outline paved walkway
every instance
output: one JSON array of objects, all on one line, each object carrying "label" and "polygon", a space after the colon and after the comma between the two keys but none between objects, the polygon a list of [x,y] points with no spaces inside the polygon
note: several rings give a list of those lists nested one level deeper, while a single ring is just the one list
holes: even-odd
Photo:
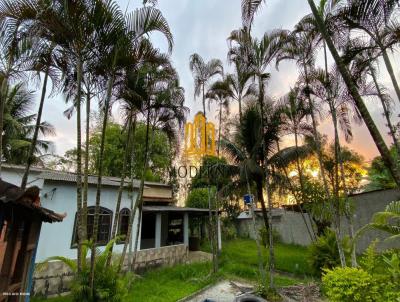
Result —
[{"label": "paved walkway", "polygon": [[[202,292],[186,301],[187,302],[202,302],[207,299],[217,302],[232,302],[237,295],[242,294],[238,287],[234,286],[230,281],[222,281]],[[248,288],[252,286],[246,284],[240,284],[235,282],[238,286],[242,287],[246,287]]]}]

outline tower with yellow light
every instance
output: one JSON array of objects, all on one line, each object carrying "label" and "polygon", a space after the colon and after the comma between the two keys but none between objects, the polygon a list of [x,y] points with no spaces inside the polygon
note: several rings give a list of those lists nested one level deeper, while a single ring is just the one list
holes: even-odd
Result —
[{"label": "tower with yellow light", "polygon": [[215,125],[211,122],[207,122],[203,112],[199,112],[195,115],[193,123],[190,122],[186,123],[184,137],[185,135],[184,155],[187,159],[191,159],[195,161],[199,161],[203,156],[207,155],[212,156],[216,156],[215,128]]}]

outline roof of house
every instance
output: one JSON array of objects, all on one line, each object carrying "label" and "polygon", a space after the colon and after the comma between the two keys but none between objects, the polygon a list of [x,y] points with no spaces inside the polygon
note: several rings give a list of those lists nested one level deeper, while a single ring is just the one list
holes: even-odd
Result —
[{"label": "roof of house", "polygon": [[53,222],[61,222],[65,216],[65,214],[59,214],[47,209],[40,206],[40,203],[36,203],[37,197],[38,199],[39,190],[36,186],[28,188],[27,190],[23,190],[20,188],[10,183],[0,180],[0,202],[2,206],[9,207],[9,206],[16,207],[21,207],[25,210],[29,211],[29,216],[30,213],[38,215],[40,220],[43,221],[52,223]]},{"label": "roof of house", "polygon": [[[73,182],[77,182],[77,174],[73,172],[63,171],[58,171],[42,168],[37,167],[33,167],[29,170],[39,173],[38,178],[42,178],[46,180]],[[120,186],[121,178],[108,176],[102,176],[102,184],[110,186]],[[10,169],[21,170],[25,170],[24,166],[3,163],[1,168]],[[170,187],[170,185],[156,182],[145,181],[145,186],[152,187]],[[98,176],[94,175],[89,175],[88,180],[88,184],[97,184]],[[134,187],[139,189],[140,181],[136,179],[134,181]],[[130,178],[126,178],[124,183],[128,184],[130,182]]]},{"label": "roof of house", "polygon": [[208,214],[209,210],[208,209],[196,208],[183,207],[173,206],[155,206],[151,205],[153,206],[143,206],[143,212],[186,212],[202,214]]}]

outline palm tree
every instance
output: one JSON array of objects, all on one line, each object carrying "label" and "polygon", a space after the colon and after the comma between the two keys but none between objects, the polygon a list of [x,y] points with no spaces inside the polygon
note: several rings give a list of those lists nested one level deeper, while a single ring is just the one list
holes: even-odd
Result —
[{"label": "palm tree", "polygon": [[351,0],[343,8],[339,10],[338,15],[348,30],[360,31],[361,30],[369,36],[371,40],[379,49],[383,58],[384,63],[389,74],[399,101],[400,103],[400,88],[395,75],[392,64],[389,58],[387,50],[390,48],[391,41],[385,38],[385,32],[387,29],[392,16],[397,8],[398,4],[398,0],[378,1],[374,1],[370,0],[366,1],[358,0]]},{"label": "palm tree", "polygon": [[[308,0],[308,2],[315,20],[315,22],[320,33],[327,45],[350,93],[354,99],[357,107],[385,163],[389,169],[397,185],[400,185],[400,172],[395,162],[391,156],[389,150],[380,133],[357,89],[357,87],[348,69],[341,58],[325,23],[321,13],[318,9],[313,0]],[[242,0],[242,6],[249,7],[246,20],[253,20],[254,15],[264,1],[256,0]],[[366,1],[370,4],[375,1]]]},{"label": "palm tree", "polygon": [[[28,91],[22,83],[20,83],[14,86],[10,86],[6,100],[6,104],[4,112],[4,118],[5,124],[3,138],[3,144],[4,158],[8,163],[23,164],[27,159],[30,154],[30,150],[32,143],[32,135],[35,131],[36,125],[32,124],[36,118],[36,114],[30,114],[31,110],[35,103],[33,91]],[[37,143],[33,152],[32,162],[40,163],[40,156],[42,152],[46,152],[52,147],[52,143],[48,141],[40,139],[37,139]],[[39,126],[39,130],[42,135],[51,135],[55,133],[54,127],[46,122],[41,122]]]},{"label": "palm tree", "polygon": [[220,80],[213,83],[209,89],[206,94],[206,99],[208,99],[210,104],[214,100],[217,104],[218,108],[218,114],[219,118],[218,119],[219,123],[218,136],[218,146],[217,151],[218,157],[220,154],[221,130],[222,128],[222,114],[224,109],[227,115],[229,115],[229,110],[230,100],[232,97],[230,86],[229,78],[225,76],[224,80]]},{"label": "palm tree", "polygon": [[391,240],[390,241],[396,240],[400,238],[400,227],[398,224],[400,217],[400,201],[393,201],[388,205],[387,205],[384,211],[375,213],[370,223],[366,225],[359,230],[357,232],[356,238],[358,238],[368,230],[378,230],[386,232],[390,235],[385,241]]},{"label": "palm tree", "polygon": [[[98,229],[100,205],[102,180],[104,151],[105,135],[115,78],[118,71],[127,68],[132,68],[132,64],[138,63],[125,61],[133,49],[133,52],[140,44],[140,42],[144,36],[154,31],[159,31],[166,37],[171,51],[173,42],[172,35],[166,21],[159,10],[153,7],[143,7],[135,11],[127,17],[126,21],[121,19],[122,13],[116,10],[115,7],[109,7],[107,11],[115,18],[114,22],[111,22],[110,31],[104,35],[110,39],[110,48],[109,52],[104,54],[106,59],[103,63],[104,71],[104,76],[108,77],[104,103],[104,107],[101,140],[99,154],[98,179],[97,185],[93,235],[96,239]],[[93,248],[91,256],[92,262],[94,265],[95,257],[95,249]],[[91,275],[91,278],[94,279],[94,270]]]},{"label": "palm tree", "polygon": [[238,102],[239,108],[239,120],[242,120],[242,102],[257,97],[257,86],[253,80],[253,74],[248,66],[239,60],[230,60],[230,53],[228,53],[228,60],[234,64],[234,73],[226,75],[226,78],[229,83],[231,98]]},{"label": "palm tree", "polygon": [[[270,169],[270,158],[273,154],[275,150],[275,143],[278,139],[282,124],[280,116],[281,113],[279,107],[273,107],[271,100],[263,104],[266,114],[262,124],[259,103],[253,104],[250,103],[244,112],[242,123],[237,126],[237,130],[234,137],[234,142],[224,141],[225,150],[232,158],[236,164],[230,166],[228,170],[233,174],[240,175],[243,180],[247,177],[255,183],[257,195],[257,200],[261,203],[264,222],[266,228],[269,234],[269,256],[270,288],[274,288],[274,247],[272,237],[272,194],[270,186],[270,176],[272,172]],[[263,186],[265,186],[268,203],[268,213],[265,205],[263,193]]]},{"label": "palm tree", "polygon": [[[201,94],[202,96],[203,113],[205,118],[207,119],[206,110],[206,96],[205,94],[206,88],[209,83],[211,79],[218,75],[223,76],[223,66],[222,62],[218,59],[212,59],[206,62],[199,54],[195,53],[190,56],[189,61],[189,66],[194,78],[194,84],[195,94],[194,92],[195,97]],[[207,140],[205,144],[207,147]]]}]

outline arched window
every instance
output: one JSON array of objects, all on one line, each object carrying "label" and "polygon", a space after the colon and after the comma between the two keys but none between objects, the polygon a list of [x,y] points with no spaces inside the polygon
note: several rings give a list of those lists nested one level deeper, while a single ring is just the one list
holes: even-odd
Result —
[{"label": "arched window", "polygon": [[[112,219],[113,212],[106,208],[100,206],[99,213],[99,219],[97,236],[96,245],[106,245],[110,239]],[[95,208],[96,207],[92,206],[87,208],[87,238],[92,240],[93,234],[94,220],[95,212]],[[73,246],[76,246],[77,240],[77,215],[75,215],[74,231],[72,240]]]},{"label": "arched window", "polygon": [[119,216],[118,227],[118,235],[121,236],[126,236],[128,232],[129,223],[130,215],[130,210],[126,208],[123,208],[120,212]]}]

